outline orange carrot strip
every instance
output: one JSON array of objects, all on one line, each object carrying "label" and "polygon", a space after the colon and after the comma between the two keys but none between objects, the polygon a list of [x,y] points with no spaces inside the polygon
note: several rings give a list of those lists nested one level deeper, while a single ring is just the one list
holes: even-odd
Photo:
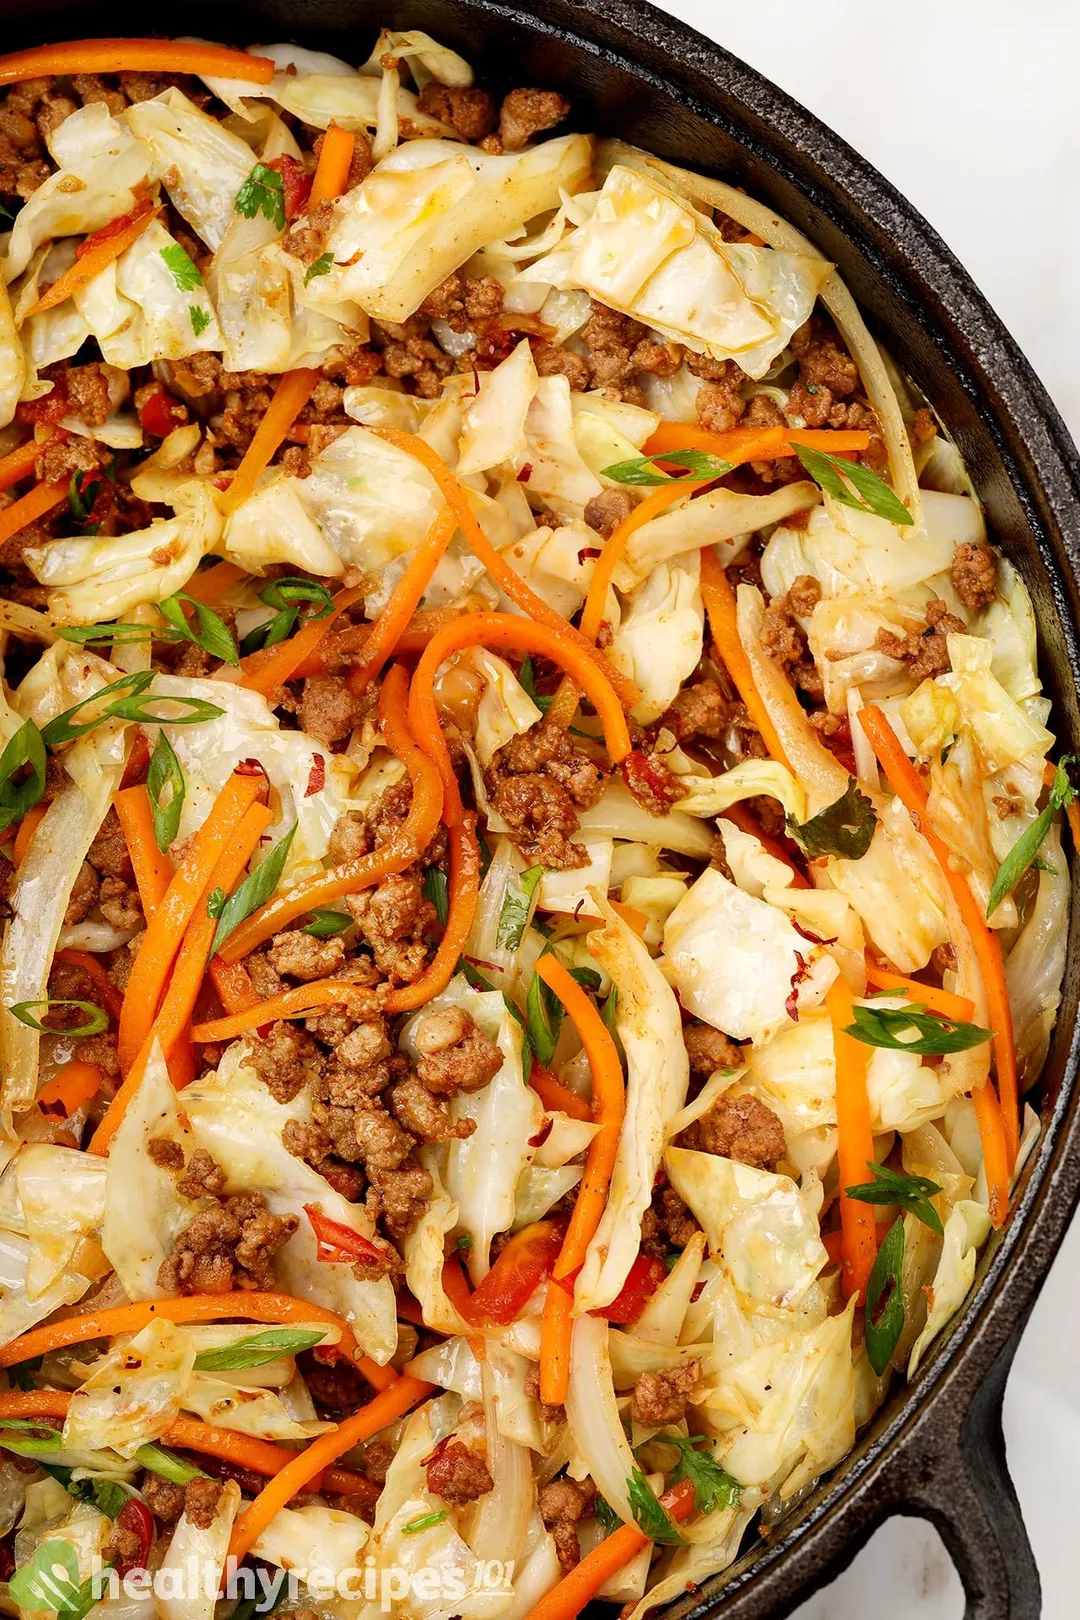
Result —
[{"label": "orange carrot strip", "polygon": [[28,810],[20,822],[15,835],[13,851],[13,860],[16,867],[21,865],[36,830],[46,813],[46,807],[42,805],[35,805]]},{"label": "orange carrot strip", "polygon": [[406,765],[413,796],[408,814],[397,833],[372,853],[349,860],[321,875],[293,886],[286,894],[268,902],[241,925],[226,942],[220,956],[228,963],[236,962],[299,915],[375,884],[382,878],[402,871],[422,853],[438,828],[443,808],[443,796],[438,769],[417,745],[407,722],[408,676],[404,668],[396,665],[385,678],[379,696],[379,718],[383,737],[394,754]]},{"label": "orange carrot strip", "polygon": [[[229,895],[239,880],[273,816],[267,806],[255,803],[247,810],[227,848],[212,871],[183,938],[162,1004],[137,1056],[115,1094],[93,1137],[90,1150],[97,1154],[105,1153],[140,1085],[154,1041],[159,1041],[173,1080],[180,1090],[187,1075],[190,1040],[183,1041],[203,980],[217,919],[207,910],[210,896],[216,887]],[[181,1073],[173,1075],[172,1061],[177,1044],[181,1043]],[[193,1078],[193,1053],[190,1063]]]},{"label": "orange carrot strip", "polygon": [[307,205],[308,213],[320,203],[337,197],[345,191],[355,147],[355,135],[331,123],[324,135]]},{"label": "orange carrot strip", "polygon": [[320,1436],[275,1475],[235,1522],[228,1553],[238,1561],[244,1558],[263,1531],[280,1510],[318,1474],[346,1451],[365,1440],[402,1415],[430,1392],[432,1386],[408,1375],[403,1375],[365,1406],[338,1425],[335,1431]]},{"label": "orange carrot strip", "polygon": [[426,538],[416,551],[377,621],[358,661],[349,671],[347,679],[350,690],[358,694],[365,692],[395,650],[457,528],[457,519],[449,507],[444,506],[432,525]]},{"label": "orange carrot strip", "polygon": [[237,1013],[258,1005],[261,999],[242,963],[226,963],[217,955],[209,963],[208,972],[224,1008],[230,1014]]},{"label": "orange carrot strip", "polygon": [[953,868],[951,852],[934,829],[928,811],[928,793],[884,713],[874,704],[859,712],[859,720],[888,781],[933,851],[970,935],[982,978],[991,1027],[1000,1099],[980,1098],[979,1091],[990,1091],[989,1083],[974,1092],[990,1192],[990,1214],[995,1227],[1003,1224],[1008,1209],[1009,1180],[1019,1146],[1019,1091],[1011,1012],[998,936],[990,929],[964,875]]},{"label": "orange carrot strip", "polygon": [[195,600],[208,605],[220,600],[233,586],[250,576],[246,570],[230,562],[220,560],[209,568],[197,570],[184,587],[185,594]]},{"label": "orange carrot strip", "polygon": [[[694,425],[665,420],[660,422],[644,446],[645,455],[656,456],[665,451],[696,449],[708,452],[734,464],[740,461],[773,459],[793,455],[796,444],[830,453],[849,453],[865,449],[869,443],[869,434],[861,430],[822,430],[790,429],[781,425],[764,431],[756,428],[737,428],[722,432],[715,432]],[[750,457],[745,454],[748,445],[754,451]]]},{"label": "orange carrot strip", "polygon": [[122,789],[114,797],[113,802],[123,833],[144,913],[148,921],[161,903],[175,874],[175,869],[170,858],[159,850],[155,839],[151,806],[145,783]]},{"label": "orange carrot strip", "polygon": [[331,612],[324,617],[308,619],[295,634],[272,648],[260,650],[241,660],[240,684],[269,698],[283,682],[293,677],[301,665],[312,655],[329,632],[335,620],[345,611],[365,596],[367,587],[359,586],[339,592],[335,598]]},{"label": "orange carrot strip", "polygon": [[578,651],[599,667],[625,706],[630,707],[640,700],[641,694],[635,684],[624,676],[577,630],[543,600],[532,591],[487,539],[472,509],[465,489],[453,475],[436,451],[416,435],[380,425],[369,430],[390,443],[414,456],[429,473],[457,519],[458,525],[474,553],[510,600],[530,618],[574,642]]},{"label": "orange carrot strip", "polygon": [[611,906],[631,930],[641,938],[644,934],[649,920],[645,913],[622,901],[610,900]]},{"label": "orange carrot strip", "polygon": [[0,85],[45,76],[131,71],[153,73],[186,73],[239,79],[258,84],[269,84],[276,68],[273,60],[225,47],[163,39],[102,38],[45,45],[0,57]]},{"label": "orange carrot strip", "polygon": [[701,551],[700,584],[713,641],[751,718],[761,735],[771,756],[785,766],[789,763],[769,713],[757,690],[751,669],[738,634],[736,600],[724,571],[711,548],[705,546]]},{"label": "orange carrot strip", "polygon": [[603,1213],[618,1146],[625,1105],[625,1090],[622,1069],[616,1045],[594,1004],[554,954],[540,956],[535,971],[561,1001],[576,1028],[589,1061],[593,1088],[593,1116],[601,1125],[589,1146],[584,1173],[563,1245],[552,1274],[559,1280],[568,1278],[584,1261],[587,1247]]},{"label": "orange carrot strip", "polygon": [[931,1011],[958,1023],[971,1022],[974,1018],[975,1010],[974,1003],[968,998],[948,991],[941,987],[925,985],[917,981],[881,967],[871,958],[867,956],[866,969],[868,983],[879,989],[892,989],[908,994],[911,999],[924,1005]]},{"label": "orange carrot strip", "polygon": [[125,1073],[137,1057],[152,1026],[164,988],[185,931],[214,868],[232,838],[245,813],[264,789],[264,777],[233,774],[222,788],[204,824],[191,841],[161,903],[149,921],[131,971],[119,1024],[118,1043],[121,1066]]},{"label": "orange carrot strip", "polygon": [[192,1030],[193,1039],[198,1043],[226,1041],[274,1021],[304,1016],[317,1009],[333,1005],[345,1004],[356,995],[359,988],[355,981],[326,978],[292,988],[260,1001],[247,1010],[195,1025]]},{"label": "orange carrot strip", "polygon": [[[538,1601],[526,1615],[525,1620],[574,1620],[611,1577],[628,1564],[649,1542],[649,1538],[635,1526],[622,1524],[610,1534],[561,1578],[559,1582]],[[660,1503],[670,1518],[680,1522],[690,1517],[694,1507],[694,1486],[685,1478],[662,1494]]]},{"label": "orange carrot strip", "polygon": [[577,1120],[591,1122],[593,1118],[592,1110],[587,1102],[575,1092],[561,1083],[549,1070],[534,1060],[528,1082],[548,1111],[560,1111]]},{"label": "orange carrot strip", "polygon": [[53,1077],[42,1086],[36,1099],[39,1112],[70,1117],[84,1103],[94,1096],[101,1087],[103,1078],[101,1070],[97,1065],[74,1058],[56,1072]]},{"label": "orange carrot strip", "polygon": [[[201,1452],[248,1468],[263,1475],[272,1476],[297,1456],[296,1452],[260,1439],[185,1416],[176,1416],[161,1438],[167,1444]],[[55,1390],[0,1391],[0,1422],[6,1419],[67,1417],[72,1392]],[[347,1469],[330,1468],[312,1486],[341,1494],[367,1494],[371,1487],[365,1477]]]},{"label": "orange carrot strip", "polygon": [[450,853],[449,906],[447,921],[435,957],[418,980],[391,991],[383,1004],[385,1010],[394,1013],[414,1010],[442,992],[453,977],[472,928],[480,885],[480,852],[475,830],[477,817],[471,812],[466,814],[462,823],[448,826]]},{"label": "orange carrot strip", "polygon": [[603,1215],[616,1156],[625,1107],[625,1091],[621,1064],[615,1043],[593,1003],[554,954],[540,956],[535,971],[561,1001],[581,1038],[590,1066],[593,1089],[593,1113],[600,1126],[589,1145],[584,1172],[570,1220],[548,1289],[542,1323],[540,1369],[541,1400],[546,1404],[563,1404],[566,1400],[570,1361],[571,1315],[564,1286],[583,1264],[587,1249]]},{"label": "orange carrot strip", "polygon": [[[632,750],[625,718],[615,692],[603,673],[569,635],[521,617],[495,613],[464,614],[437,633],[421,657],[410,688],[409,710],[412,732],[436,761],[448,796],[455,777],[449,752],[442,736],[434,693],[434,678],[440,665],[452,654],[472,645],[491,646],[542,655],[562,666],[582,686],[601,719],[609,755],[616,764]],[[449,803],[444,808],[449,825],[453,808]]]},{"label": "orange carrot strip", "polygon": [[113,1019],[119,1019],[123,1004],[123,995],[111,981],[104,966],[97,957],[86,951],[66,947],[56,951],[56,960],[80,967],[90,978],[103,1000],[105,1008]]},{"label": "orange carrot strip", "polygon": [[49,434],[41,439],[31,438],[24,444],[0,458],[0,490],[5,490],[34,474],[37,458],[45,444],[53,435]]},{"label": "orange carrot strip", "polygon": [[309,400],[320,375],[313,368],[298,368],[282,375],[277,384],[273,397],[223,498],[226,509],[232,511],[253,494],[259,478],[284,440],[295,420]]},{"label": "orange carrot strip", "polygon": [[826,994],[826,1003],[832,1027],[836,1074],[839,1185],[843,1264],[842,1279],[845,1293],[863,1298],[877,1252],[875,1220],[872,1206],[849,1197],[846,1189],[866,1183],[874,1156],[869,1098],[865,1082],[870,1050],[845,1032],[853,1022],[853,995],[843,979],[836,979]]},{"label": "orange carrot strip", "polygon": [[159,210],[148,203],[136,210],[122,228],[110,231],[107,226],[104,231],[87,238],[87,249],[37,300],[26,313],[27,319],[55,308],[85,287],[134,243],[156,217]]},{"label": "orange carrot strip", "polygon": [[736,802],[723,811],[723,816],[745,832],[757,838],[767,853],[787,866],[793,874],[792,887],[806,888],[811,886],[807,878],[781,843],[764,832],[753,813],[741,802]]},{"label": "orange carrot strip", "polygon": [[360,1352],[352,1331],[342,1318],[325,1308],[283,1293],[260,1291],[240,1291],[219,1295],[195,1295],[134,1303],[56,1320],[31,1330],[0,1348],[0,1368],[94,1339],[136,1333],[158,1317],[176,1323],[216,1321],[235,1317],[275,1324],[294,1322],[326,1323],[340,1334],[334,1349],[358,1367],[368,1381],[381,1390],[397,1377],[393,1369],[380,1367]]},{"label": "orange carrot strip", "polygon": [[34,488],[7,507],[0,511],[0,545],[59,505],[67,498],[70,480],[62,479],[47,483],[38,483]]}]

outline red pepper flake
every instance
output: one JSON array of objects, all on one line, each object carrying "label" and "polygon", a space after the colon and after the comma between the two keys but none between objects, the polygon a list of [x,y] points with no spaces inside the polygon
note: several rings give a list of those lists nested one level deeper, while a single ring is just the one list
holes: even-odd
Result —
[{"label": "red pepper flake", "polygon": [[796,932],[810,943],[818,945],[831,945],[837,943],[837,936],[829,937],[819,936],[803,926],[792,917],[791,922]]},{"label": "red pepper flake", "polygon": [[309,797],[321,791],[325,785],[326,776],[325,759],[321,754],[314,755],[304,796]]},{"label": "red pepper flake", "polygon": [[529,1145],[536,1147],[540,1146],[546,1139],[553,1127],[553,1119],[549,1116],[545,1115],[543,1123],[538,1132],[528,1140]]},{"label": "red pepper flake", "polygon": [[586,560],[598,558],[601,554],[601,548],[593,547],[589,546],[580,548],[577,555],[579,565],[583,564]]},{"label": "red pepper flake", "polygon": [[795,1022],[799,1022],[798,995],[798,986],[809,976],[810,966],[797,949],[794,953],[797,964],[797,970],[791,980],[791,990],[785,1002],[785,1008],[790,1018]]},{"label": "red pepper flake", "polygon": [[241,761],[234,767],[235,774],[246,776],[260,776],[265,775],[263,768],[258,760],[249,758]]},{"label": "red pepper flake", "polygon": [[533,468],[531,463],[524,463],[516,476],[516,481],[525,483],[529,481],[532,474]]}]

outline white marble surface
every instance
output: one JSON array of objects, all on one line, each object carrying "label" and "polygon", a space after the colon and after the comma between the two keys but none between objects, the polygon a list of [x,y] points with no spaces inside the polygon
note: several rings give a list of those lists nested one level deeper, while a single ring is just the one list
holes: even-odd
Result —
[{"label": "white marble surface", "polygon": [[[787,90],[848,140],[909,197],[948,242],[1011,329],[1080,440],[1080,280],[1071,254],[1080,244],[1080,220],[1075,181],[1080,151],[1076,64],[1080,50],[1080,5],[1068,0],[913,0],[892,7],[879,0],[773,0],[767,5],[731,0],[667,0],[665,8],[720,42]],[[1080,1296],[1080,1225],[1074,1225],[1028,1326],[1007,1391],[1005,1421],[1009,1461],[1042,1574],[1045,1620],[1069,1620],[1080,1611],[1074,1562],[1080,1449]],[[896,1520],[883,1529],[842,1578],[797,1610],[797,1620],[865,1620],[870,1613],[896,1620],[960,1620],[964,1606],[960,1583],[936,1532],[915,1520]]]}]

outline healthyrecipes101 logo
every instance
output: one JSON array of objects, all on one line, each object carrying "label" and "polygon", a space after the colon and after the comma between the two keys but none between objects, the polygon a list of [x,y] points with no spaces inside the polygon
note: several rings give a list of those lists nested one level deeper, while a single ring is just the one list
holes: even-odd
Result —
[{"label": "healthyrecipes101 logo", "polygon": [[57,1620],[83,1620],[93,1606],[106,1599],[154,1597],[172,1601],[204,1597],[255,1600],[258,1610],[266,1612],[287,1595],[295,1600],[302,1584],[306,1598],[327,1600],[336,1597],[375,1604],[386,1614],[410,1595],[428,1605],[438,1599],[452,1605],[475,1593],[512,1594],[514,1561],[475,1560],[470,1564],[407,1568],[397,1564],[377,1565],[372,1555],[353,1567],[335,1570],[315,1564],[304,1570],[241,1567],[230,1556],[223,1576],[216,1562],[191,1555],[178,1564],[166,1564],[155,1570],[134,1569],[122,1575],[96,1557],[90,1574],[80,1579],[78,1555],[70,1543],[55,1538],[40,1543],[31,1560],[10,1577],[9,1594],[22,1611],[55,1613]]}]

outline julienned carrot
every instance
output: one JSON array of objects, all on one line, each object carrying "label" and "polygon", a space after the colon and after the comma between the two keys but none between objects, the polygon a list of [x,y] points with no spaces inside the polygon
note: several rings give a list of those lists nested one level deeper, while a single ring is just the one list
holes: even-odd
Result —
[{"label": "julienned carrot", "polygon": [[312,368],[297,368],[281,376],[269,405],[223,498],[226,509],[232,511],[253,494],[257,482],[311,396],[320,374]]},{"label": "julienned carrot", "polygon": [[147,202],[134,210],[119,229],[108,227],[86,239],[86,251],[76,258],[73,264],[51,284],[26,313],[26,319],[57,307],[85,287],[129,248],[155,219],[159,210]]},{"label": "julienned carrot", "polygon": [[968,932],[980,969],[990,1023],[1000,1099],[999,1122],[1004,1134],[1004,1164],[996,1138],[995,1109],[988,1099],[975,1096],[990,1191],[990,1211],[994,1226],[1003,1225],[1009,1202],[1009,1181],[1019,1148],[1019,1091],[1011,1011],[999,938],[989,927],[965,876],[953,867],[950,849],[933,828],[928,808],[928,791],[901,746],[885,714],[874,704],[859,711],[858,719],[892,789],[904,805],[936,857]]},{"label": "julienned carrot", "polygon": [[853,1023],[853,995],[843,979],[836,979],[826,994],[826,1003],[832,1028],[836,1078],[835,1085],[838,1138],[837,1146],[843,1262],[842,1279],[845,1294],[863,1297],[878,1249],[873,1206],[847,1196],[847,1188],[864,1184],[874,1158],[870,1108],[866,1077],[870,1049],[845,1032]]},{"label": "julienned carrot", "polygon": [[56,952],[56,960],[81,968],[89,977],[101,998],[105,1009],[113,1019],[119,1019],[123,1004],[123,995],[108,977],[108,973],[99,958],[87,951],[64,947]]},{"label": "julienned carrot", "polygon": [[[575,677],[596,709],[603,727],[607,751],[616,764],[631,752],[631,743],[624,715],[612,684],[570,636],[524,618],[508,614],[480,613],[464,615],[446,626],[432,640],[419,661],[409,691],[409,711],[412,733],[437,763],[447,795],[455,778],[449,752],[442,736],[434,692],[434,679],[440,665],[454,653],[472,646],[507,648],[549,658]],[[452,808],[448,802],[445,815],[450,824]]]},{"label": "julienned carrot", "polygon": [[[574,1620],[610,1578],[623,1568],[649,1543],[649,1538],[635,1526],[622,1524],[573,1567],[525,1616],[525,1620]],[[660,1504],[671,1519],[680,1522],[690,1517],[694,1507],[695,1493],[690,1479],[683,1479],[660,1496]]]},{"label": "julienned carrot", "polygon": [[[566,1283],[583,1264],[588,1246],[603,1215],[623,1121],[625,1093],[621,1063],[615,1043],[594,1004],[554,954],[541,955],[534,970],[564,1005],[584,1046],[591,1070],[593,1115],[600,1126],[589,1145],[584,1172],[569,1224],[552,1275],[554,1282]],[[545,1307],[541,1338],[540,1379],[541,1400],[546,1404],[563,1404],[566,1400],[570,1351],[570,1315],[557,1295],[550,1292],[551,1312]]]},{"label": "julienned carrot", "polygon": [[974,1003],[968,998],[935,986],[927,986],[915,980],[885,969],[868,957],[866,963],[866,971],[868,983],[878,989],[892,989],[908,995],[912,1001],[921,1003],[930,1011],[959,1023],[972,1022],[975,1014]]},{"label": "julienned carrot", "polygon": [[42,1114],[69,1117],[102,1087],[103,1073],[97,1065],[74,1058],[55,1073],[39,1090],[36,1100],[38,1109]]},{"label": "julienned carrot", "polygon": [[113,801],[123,834],[145,916],[149,920],[163,899],[175,874],[175,868],[170,858],[159,850],[155,838],[151,805],[145,783],[119,790]]},{"label": "julienned carrot", "polygon": [[158,1318],[177,1323],[217,1321],[235,1317],[278,1325],[291,1322],[324,1323],[338,1332],[333,1349],[354,1364],[374,1387],[382,1389],[397,1378],[392,1369],[380,1367],[360,1352],[351,1329],[340,1317],[323,1307],[281,1293],[259,1291],[241,1291],[218,1295],[195,1295],[134,1303],[55,1320],[0,1346],[0,1368],[94,1339],[136,1333]]},{"label": "julienned carrot", "polygon": [[262,649],[242,659],[240,684],[269,698],[283,682],[293,677],[299,668],[314,652],[330,631],[336,619],[366,595],[367,587],[359,586],[340,591],[334,599],[332,609],[325,617],[309,619],[293,636],[269,649]]},{"label": "julienned carrot", "polygon": [[639,937],[643,937],[649,921],[645,913],[632,906],[621,901],[610,900],[611,906],[632,931]]},{"label": "julienned carrot", "polygon": [[286,894],[267,903],[243,923],[226,942],[221,955],[227,963],[236,962],[299,915],[370,886],[412,864],[425,849],[438,828],[443,808],[443,793],[437,767],[417,745],[407,723],[408,676],[404,668],[396,665],[385,678],[379,696],[379,719],[383,737],[393,753],[405,764],[412,792],[412,803],[399,831],[370,854],[349,860],[321,875],[293,886]]},{"label": "julienned carrot", "polygon": [[341,195],[345,190],[355,148],[355,135],[331,123],[324,134],[307,206],[308,212],[320,203]]},{"label": "julienned carrot", "polygon": [[125,1074],[137,1057],[149,1033],[171,969],[185,931],[214,868],[232,838],[243,817],[265,788],[265,777],[233,773],[226,781],[200,830],[194,835],[161,903],[149,921],[131,971],[119,1024],[118,1043],[121,1067]]},{"label": "julienned carrot", "polygon": [[548,1111],[560,1111],[577,1120],[591,1122],[593,1118],[592,1110],[584,1099],[564,1085],[545,1067],[534,1061],[529,1076],[528,1082]]},{"label": "julienned carrot", "polygon": [[184,587],[185,594],[195,600],[208,605],[218,601],[234,586],[249,577],[246,570],[230,562],[218,561],[208,568],[198,570]]},{"label": "julienned carrot", "polygon": [[22,863],[34,834],[46,814],[46,807],[42,805],[34,805],[27,811],[20,822],[15,835],[13,851],[13,860],[16,868]]},{"label": "julienned carrot", "polygon": [[425,540],[418,548],[377,620],[358,660],[349,671],[347,679],[350,690],[358,694],[365,692],[388,659],[392,656],[457,528],[457,520],[450,507],[444,506],[434,521]]},{"label": "julienned carrot", "polygon": [[125,72],[184,73],[241,79],[256,84],[270,84],[276,65],[271,59],[220,46],[161,39],[102,38],[45,45],[0,57],[0,84],[9,84],[43,76]]},{"label": "julienned carrot", "polygon": [[[260,1439],[185,1416],[176,1416],[161,1437],[163,1443],[195,1451],[243,1466],[265,1476],[272,1476],[297,1456],[296,1452]],[[0,1392],[0,1426],[5,1419],[66,1418],[72,1396],[70,1391],[36,1389]],[[366,1495],[375,1488],[361,1475],[347,1469],[329,1468],[313,1484],[314,1488],[342,1494]]]},{"label": "julienned carrot", "polygon": [[242,963],[226,963],[218,956],[211,960],[208,966],[208,972],[222,1005],[227,1013],[237,1013],[258,1005],[261,999]]},{"label": "julienned carrot", "polygon": [[69,480],[62,479],[47,483],[39,483],[25,495],[0,511],[0,545],[62,503],[68,496]]},{"label": "julienned carrot", "polygon": [[266,1527],[281,1509],[319,1474],[347,1450],[367,1439],[405,1413],[431,1391],[432,1386],[408,1375],[403,1375],[365,1406],[341,1423],[333,1432],[321,1435],[271,1479],[261,1492],[235,1521],[229,1547],[229,1555],[239,1561],[245,1557]]},{"label": "julienned carrot", "polygon": [[758,839],[765,851],[774,858],[784,863],[792,872],[792,888],[806,888],[811,886],[808,879],[779,841],[766,834],[753,814],[742,802],[736,802],[722,812],[723,817],[731,821],[741,830]]},{"label": "julienned carrot", "polygon": [[450,858],[449,905],[447,921],[435,957],[418,980],[391,991],[383,1004],[385,1010],[394,1013],[414,1010],[442,992],[453,977],[472,928],[480,885],[480,853],[476,830],[476,816],[471,812],[466,814],[462,823],[448,826]]},{"label": "julienned carrot", "polygon": [[434,449],[416,435],[380,425],[369,430],[417,459],[429,473],[457,518],[458,525],[474,553],[508,598],[533,621],[555,631],[575,643],[579,651],[599,667],[627,709],[640,701],[641,693],[634,683],[626,677],[575,628],[531,590],[488,540],[469,502],[467,492]]},{"label": "julienned carrot", "polygon": [[226,1041],[275,1021],[304,1016],[312,1011],[329,1006],[348,1003],[361,987],[353,980],[338,980],[327,978],[298,986],[263,1000],[247,1010],[196,1025],[192,1029],[193,1039],[198,1043]]},{"label": "julienned carrot", "polygon": [[0,458],[0,490],[5,490],[34,474],[37,459],[52,433],[40,439],[32,437],[24,444]]},{"label": "julienned carrot", "polygon": [[785,765],[789,763],[773,722],[757,690],[749,663],[738,634],[736,601],[723,569],[710,546],[701,549],[700,586],[712,636],[723,662],[754,724],[761,735],[772,758]]},{"label": "julienned carrot", "polygon": [[154,1042],[160,1041],[162,1053],[168,1064],[186,1032],[204,977],[217,918],[209,912],[209,898],[216,888],[229,895],[239,880],[273,816],[267,805],[255,804],[246,811],[228,847],[212,871],[182,941],[162,1004],[142,1047],[113,1098],[92,1139],[89,1150],[97,1154],[105,1153],[140,1085]]},{"label": "julienned carrot", "polygon": [[[869,443],[869,434],[863,430],[793,429],[781,425],[764,429],[747,427],[715,432],[693,425],[666,420],[660,422],[644,446],[644,453],[654,456],[666,451],[693,449],[706,451],[734,464],[748,460],[771,460],[795,454],[795,446],[800,445],[833,454],[851,453],[865,449]],[[747,447],[754,452],[746,455]]]}]

